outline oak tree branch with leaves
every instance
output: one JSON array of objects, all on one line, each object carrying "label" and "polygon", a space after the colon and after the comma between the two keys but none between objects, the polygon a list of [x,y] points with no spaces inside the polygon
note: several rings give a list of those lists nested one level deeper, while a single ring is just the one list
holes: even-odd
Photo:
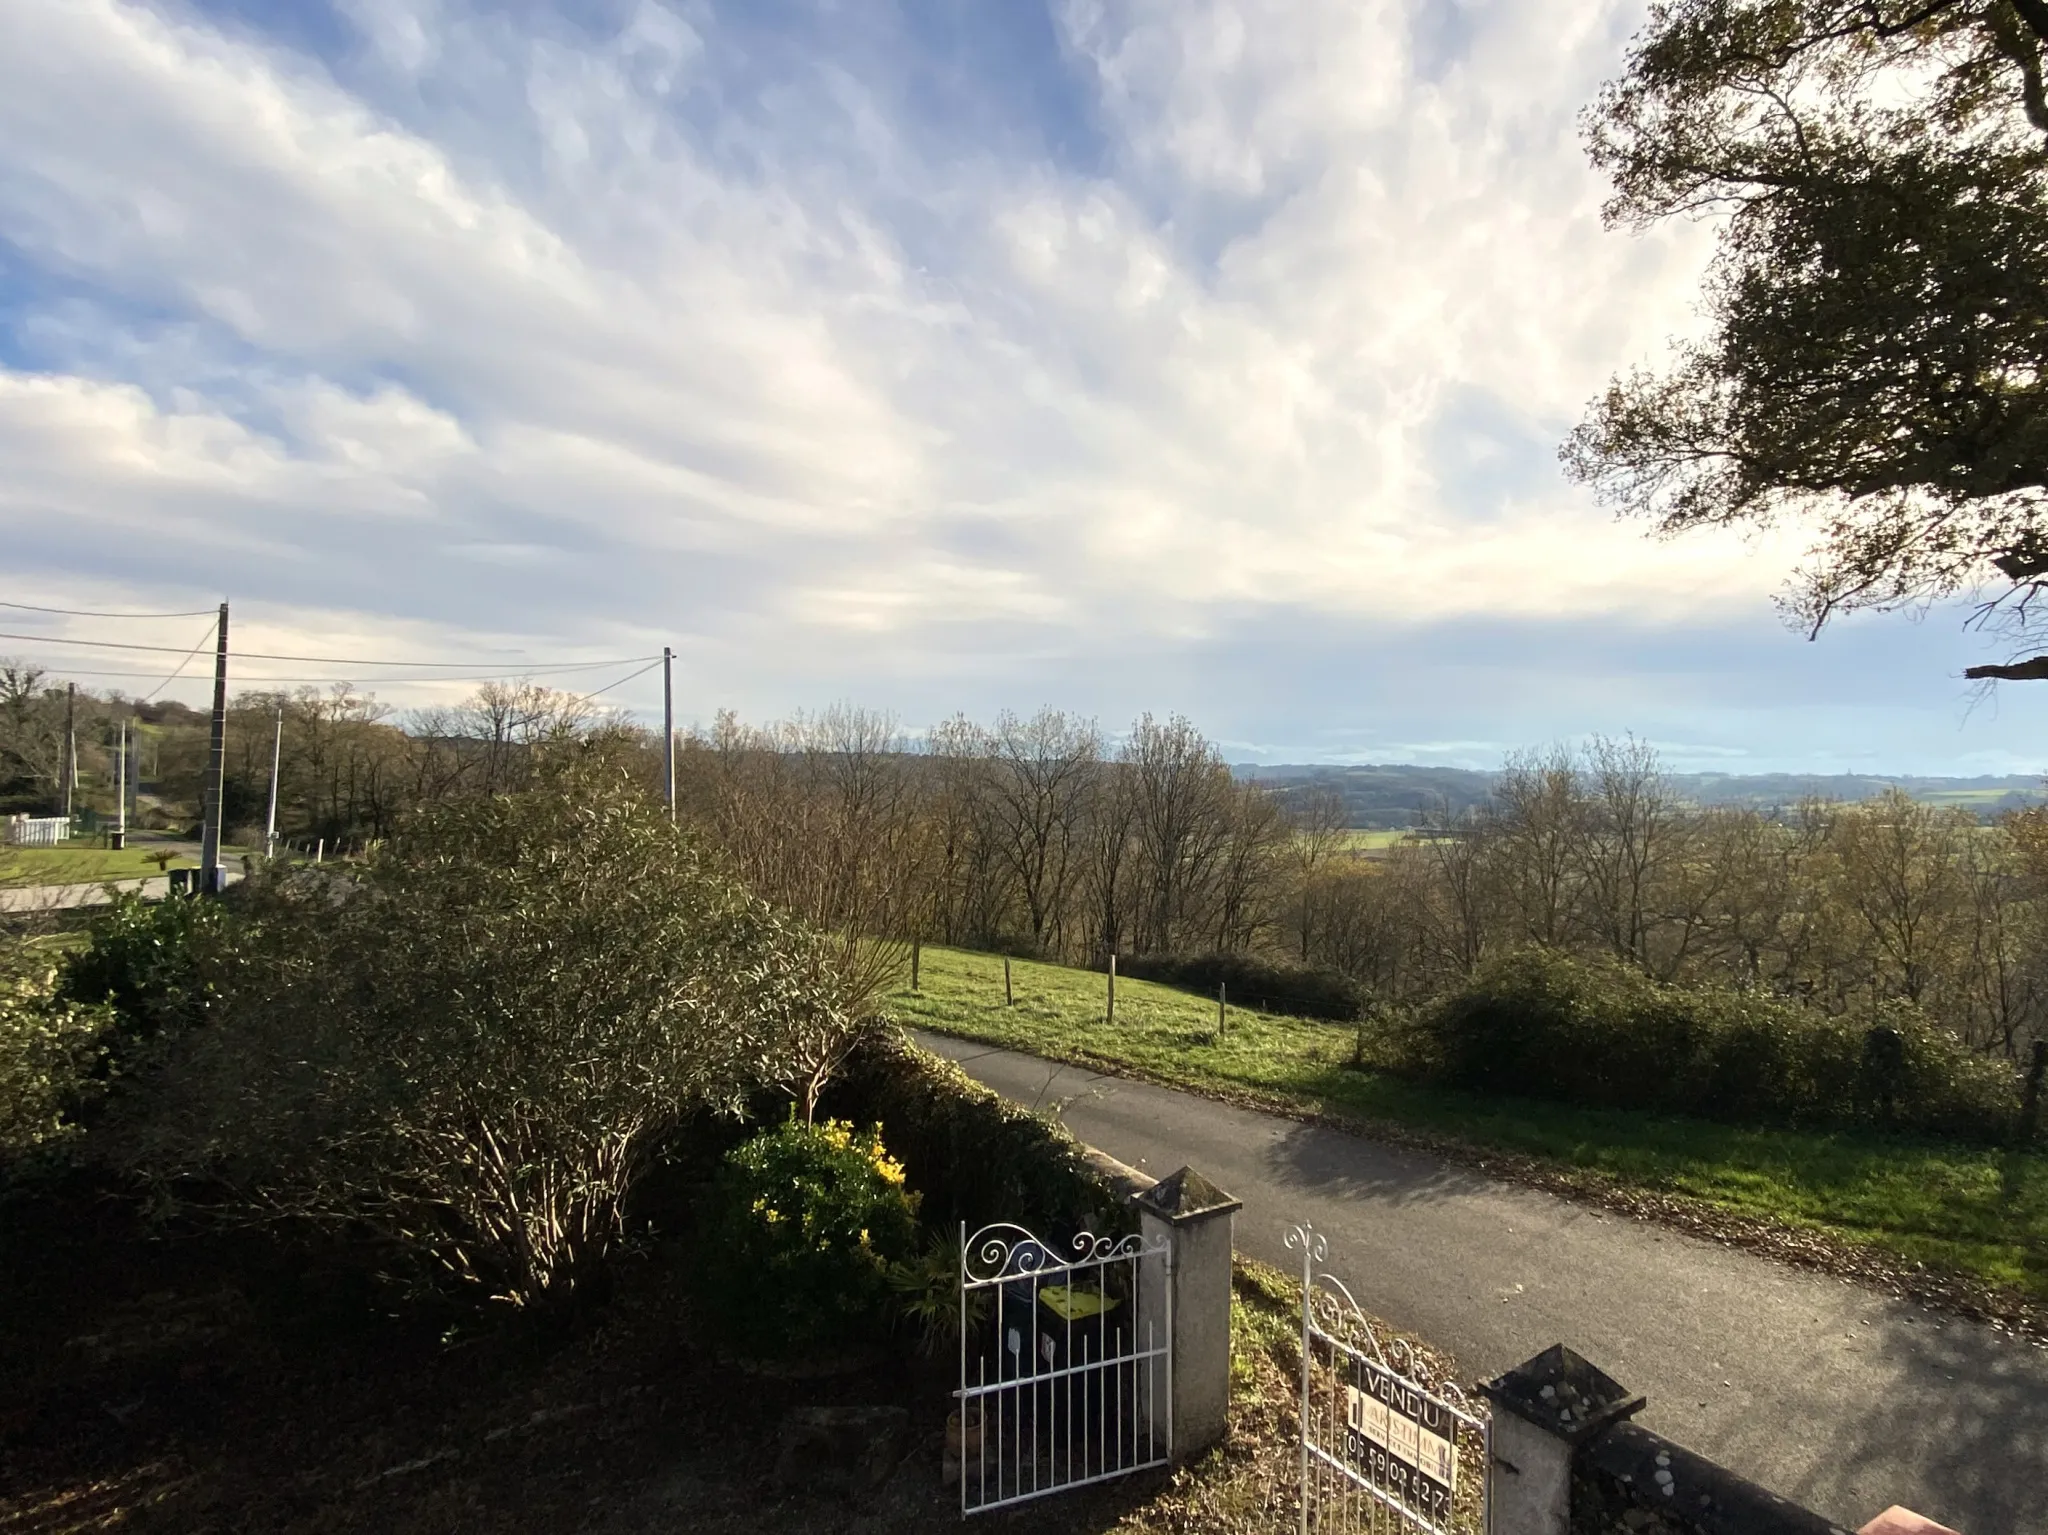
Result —
[{"label": "oak tree branch with leaves", "polygon": [[[1973,617],[2036,649],[2035,601],[2048,586],[2048,379],[2048,99],[2042,80],[2048,4],[2040,0],[1682,0],[1658,7],[1585,120],[1591,159],[1614,180],[1608,224],[1637,230],[1679,217],[1719,217],[1720,243],[1703,295],[1711,333],[1678,349],[1663,370],[1617,377],[1560,451],[1569,473],[1623,511],[1650,518],[1665,535],[1704,526],[1810,524],[1818,535],[1783,604],[1811,634],[1843,611],[1896,609],[1970,593],[1981,601]],[[2048,655],[1970,671],[1972,678],[2048,678]]]}]

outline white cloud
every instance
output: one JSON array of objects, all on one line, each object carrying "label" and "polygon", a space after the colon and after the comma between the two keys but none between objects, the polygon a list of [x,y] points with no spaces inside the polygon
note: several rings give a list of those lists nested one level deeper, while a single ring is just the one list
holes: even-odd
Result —
[{"label": "white cloud", "polygon": [[1573,117],[1617,59],[1634,7],[1591,0],[1480,4],[1073,0],[1056,8],[1062,60],[1089,100],[1101,156],[1052,160],[954,137],[863,64],[747,32],[748,8],[639,3],[606,31],[435,0],[348,0],[361,51],[325,61],[135,0],[16,0],[0,65],[0,254],[70,296],[0,289],[25,354],[0,372],[0,530],[29,528],[42,581],[106,569],[108,539],[173,535],[159,579],[236,588],[379,626],[614,646],[676,637],[731,671],[735,697],[799,688],[819,659],[950,675],[1226,633],[1249,609],[1405,624],[1509,618],[1755,624],[1785,558],[1728,540],[1655,546],[1560,484],[1547,452],[1605,376],[1687,327],[1706,231],[1635,240],[1602,232]]}]

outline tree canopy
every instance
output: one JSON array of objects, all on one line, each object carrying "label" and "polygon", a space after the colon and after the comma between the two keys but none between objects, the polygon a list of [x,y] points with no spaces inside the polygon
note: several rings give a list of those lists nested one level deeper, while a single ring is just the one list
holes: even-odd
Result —
[{"label": "tree canopy", "polygon": [[[1705,285],[1706,339],[1679,346],[1662,371],[1636,370],[1615,379],[1561,450],[1569,474],[1668,535],[1703,526],[1807,523],[1818,536],[1783,602],[1811,633],[1845,610],[1888,609],[1968,594],[1981,600],[1975,615],[2025,644],[2048,576],[2048,415],[2042,363],[2048,344],[2048,99],[2042,79],[2048,0],[1680,0],[1657,8],[1585,120],[1591,159],[1614,179],[1608,224],[1638,230],[1675,217],[1720,217],[1717,255]],[[1970,668],[1971,677],[2048,677],[2048,655],[2014,665]]]}]

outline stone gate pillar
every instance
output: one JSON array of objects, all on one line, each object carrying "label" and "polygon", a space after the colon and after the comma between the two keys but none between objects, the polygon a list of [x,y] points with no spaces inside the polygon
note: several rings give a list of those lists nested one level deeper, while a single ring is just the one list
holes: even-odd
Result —
[{"label": "stone gate pillar", "polygon": [[1221,1440],[1226,1432],[1230,1368],[1230,1317],[1232,1292],[1233,1214],[1242,1204],[1186,1166],[1133,1198],[1147,1243],[1165,1242],[1164,1259],[1146,1259],[1140,1272],[1140,1316],[1164,1319],[1171,1294],[1170,1370],[1156,1369],[1145,1401],[1162,1409],[1171,1401],[1173,1459],[1190,1460]]}]

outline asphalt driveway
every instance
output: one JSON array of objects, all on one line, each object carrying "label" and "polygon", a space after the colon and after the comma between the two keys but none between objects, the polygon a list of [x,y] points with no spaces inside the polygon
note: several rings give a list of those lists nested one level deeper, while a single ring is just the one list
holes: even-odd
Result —
[{"label": "asphalt driveway", "polygon": [[1059,1115],[1081,1139],[1158,1177],[1187,1163],[1245,1202],[1235,1229],[1239,1250],[1284,1268],[1299,1263],[1282,1245],[1288,1227],[1309,1220],[1330,1238],[1330,1267],[1371,1311],[1453,1353],[1470,1378],[1492,1377],[1554,1343],[1564,1342],[1650,1401],[1638,1421],[1853,1529],[1898,1502],[1971,1535],[2048,1535],[2048,1351],[1849,1283],[1486,1177],[1456,1164],[1349,1134],[922,1032],[919,1041],[1009,1097]]}]

